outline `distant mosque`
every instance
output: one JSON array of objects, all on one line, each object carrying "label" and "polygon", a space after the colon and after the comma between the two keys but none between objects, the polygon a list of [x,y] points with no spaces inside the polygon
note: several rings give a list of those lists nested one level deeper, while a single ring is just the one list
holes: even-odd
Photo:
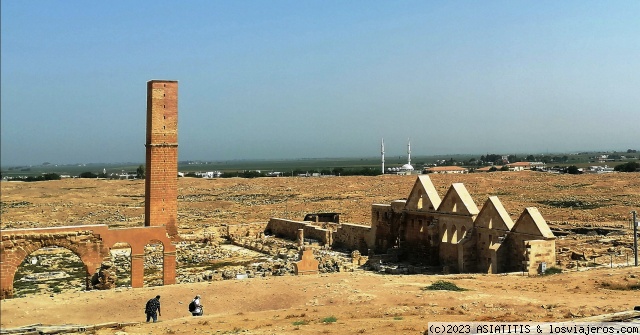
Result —
[{"label": "distant mosque", "polygon": [[407,164],[405,164],[400,167],[390,167],[385,170],[385,160],[384,139],[382,139],[381,146],[381,155],[382,169],[382,173],[404,175],[408,175],[415,174],[415,170],[411,163],[411,144],[410,139],[408,139],[407,150],[408,159]]}]

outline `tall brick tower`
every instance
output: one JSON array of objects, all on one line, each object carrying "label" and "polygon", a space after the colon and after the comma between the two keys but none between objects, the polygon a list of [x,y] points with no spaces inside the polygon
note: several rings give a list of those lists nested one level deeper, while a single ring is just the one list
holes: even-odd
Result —
[{"label": "tall brick tower", "polygon": [[152,80],[147,82],[147,110],[146,141],[145,220],[145,226],[165,226],[169,236],[173,239],[178,238],[177,225],[177,189],[178,143],[177,138],[178,82],[167,80]]}]

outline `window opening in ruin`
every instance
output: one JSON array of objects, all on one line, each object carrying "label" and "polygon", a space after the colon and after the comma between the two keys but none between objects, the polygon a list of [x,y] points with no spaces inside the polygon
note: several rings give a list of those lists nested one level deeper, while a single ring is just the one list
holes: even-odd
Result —
[{"label": "window opening in ruin", "polygon": [[488,236],[489,242],[490,247],[493,243],[492,235],[490,235]]},{"label": "window opening in ruin", "polygon": [[463,226],[462,225],[460,235],[460,239],[463,239],[465,237],[466,233],[466,228],[467,227]]},{"label": "window opening in ruin", "polygon": [[155,286],[161,286],[164,282],[164,247],[162,243],[158,241],[153,241],[144,246],[144,287]]},{"label": "window opening in ruin", "polygon": [[446,225],[443,225],[442,228],[442,233],[441,242],[445,242],[444,243],[448,242],[447,239],[447,230]]},{"label": "window opening in ruin", "polygon": [[113,269],[116,277],[115,284],[116,287],[131,287],[131,246],[125,242],[121,242],[113,245],[110,249],[111,261]]},{"label": "window opening in ruin", "polygon": [[[39,249],[28,255],[18,267],[14,277],[13,290],[13,297],[23,297],[32,294],[44,294],[59,293],[65,291],[81,291],[86,290],[88,275],[86,268],[80,257],[68,249],[61,247],[45,247]],[[89,269],[92,271],[96,269]]]},{"label": "window opening in ruin", "polygon": [[450,232],[451,233],[450,242],[453,243],[458,242],[457,236],[457,227],[454,225],[453,225]]},{"label": "window opening in ruin", "polygon": [[423,208],[423,204],[422,191],[420,191],[422,190],[418,191],[418,197],[419,197],[417,205],[417,209],[421,209]]}]

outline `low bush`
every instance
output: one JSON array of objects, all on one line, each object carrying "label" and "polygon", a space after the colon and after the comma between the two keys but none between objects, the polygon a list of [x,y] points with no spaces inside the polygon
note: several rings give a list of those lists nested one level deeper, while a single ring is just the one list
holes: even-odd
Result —
[{"label": "low bush", "polygon": [[551,268],[547,268],[544,272],[544,275],[549,275],[562,273],[562,269],[555,267],[549,267]]},{"label": "low bush", "polygon": [[457,291],[467,291],[467,289],[459,287],[454,283],[442,280],[439,280],[428,286],[422,289],[425,290],[438,290]]},{"label": "low bush", "polygon": [[333,323],[337,321],[337,318],[334,316],[328,316],[330,317],[326,317],[321,320],[321,322],[326,323]]},{"label": "low bush", "polygon": [[613,290],[619,290],[623,291],[632,290],[640,290],[640,283],[632,283],[622,284],[606,282],[602,282],[600,287]]}]

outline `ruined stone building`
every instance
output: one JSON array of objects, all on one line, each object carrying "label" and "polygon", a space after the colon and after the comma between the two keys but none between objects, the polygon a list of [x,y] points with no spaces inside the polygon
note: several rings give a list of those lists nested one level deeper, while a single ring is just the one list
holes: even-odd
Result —
[{"label": "ruined stone building", "polygon": [[392,254],[399,260],[441,267],[449,272],[468,272],[499,273],[521,271],[536,274],[544,263],[550,267],[556,264],[555,237],[536,208],[526,208],[514,223],[497,197],[488,197],[480,211],[462,183],[453,183],[442,199],[427,175],[419,175],[407,199],[394,201],[389,204],[372,204],[371,226],[341,223],[324,223],[319,227],[316,222],[297,221],[272,218],[266,228],[267,232],[294,239],[310,238],[327,245],[355,250],[371,255]]},{"label": "ruined stone building", "polygon": [[0,231],[0,299],[13,297],[14,278],[18,268],[31,253],[46,247],[62,247],[68,249],[80,258],[83,263],[86,276],[86,288],[90,289],[93,274],[100,271],[104,263],[111,260],[110,250],[117,244],[127,244],[131,250],[131,286],[135,288],[144,286],[144,267],[145,245],[162,245],[163,285],[175,284],[176,264],[176,246],[171,242],[179,239],[177,228],[177,145],[178,82],[171,80],[152,80],[147,83],[146,175],[145,184],[145,223],[143,227],[120,228],[111,229],[105,224],[96,225],[86,222],[81,225],[45,228],[21,229],[7,229]]}]

